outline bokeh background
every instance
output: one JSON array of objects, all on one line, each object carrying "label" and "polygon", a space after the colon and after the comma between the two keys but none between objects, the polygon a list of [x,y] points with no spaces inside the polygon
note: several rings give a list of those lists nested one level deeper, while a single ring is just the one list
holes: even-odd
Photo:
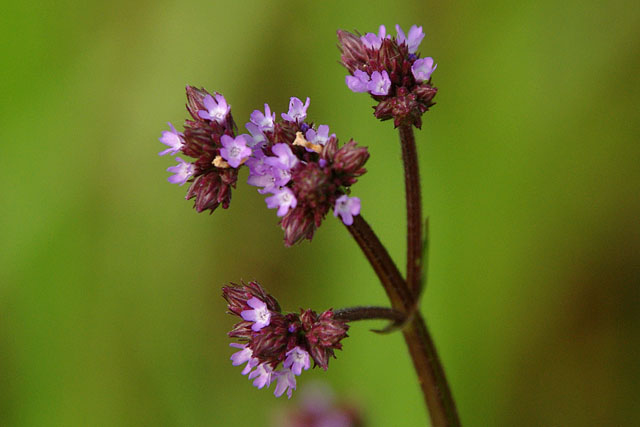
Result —
[{"label": "bokeh background", "polygon": [[[94,425],[268,425],[272,413],[297,404],[256,389],[230,364],[227,331],[235,320],[226,314],[219,287],[230,281],[259,279],[288,310],[385,303],[384,292],[342,224],[329,216],[312,242],[284,249],[276,217],[253,188],[240,184],[229,209],[198,215],[184,198],[185,188],[166,183],[170,158],[156,156],[163,147],[157,140],[169,120],[179,126],[186,116],[184,86],[188,83],[225,94],[240,125],[266,101],[278,112],[286,111],[289,96],[311,97],[310,119],[327,124],[344,141],[351,137],[370,148],[369,171],[352,190],[363,201],[363,213],[400,264],[404,266],[404,205],[400,148],[392,125],[374,120],[369,97],[347,91],[336,45],[335,29],[375,31],[380,24],[422,25],[427,35],[419,51],[439,63],[432,80],[441,90],[418,138],[425,210],[431,221],[430,278],[422,304],[465,425],[540,426],[639,425],[640,179],[639,117],[640,9],[633,1],[438,2],[302,1],[64,1],[3,2],[0,20],[0,207],[0,424],[13,426]],[[368,331],[381,323],[357,323],[328,371],[308,371],[299,379],[299,390],[317,379],[330,383],[338,396],[360,406],[371,426],[415,426],[429,422],[401,335],[379,336]]]}]

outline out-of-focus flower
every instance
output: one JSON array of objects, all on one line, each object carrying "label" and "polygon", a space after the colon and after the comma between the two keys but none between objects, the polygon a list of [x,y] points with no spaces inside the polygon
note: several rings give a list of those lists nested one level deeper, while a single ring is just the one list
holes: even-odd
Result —
[{"label": "out-of-focus flower", "polygon": [[271,425],[277,427],[364,427],[363,410],[357,405],[348,401],[342,397],[338,398],[326,384],[315,382],[307,385],[301,392],[300,399],[295,406],[291,405],[286,408],[276,412]]}]

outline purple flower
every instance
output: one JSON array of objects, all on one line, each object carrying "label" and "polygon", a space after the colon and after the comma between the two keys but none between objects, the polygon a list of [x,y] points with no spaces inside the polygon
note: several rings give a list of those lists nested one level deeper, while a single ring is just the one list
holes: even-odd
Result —
[{"label": "purple flower", "polygon": [[[317,131],[311,129],[307,130],[305,137],[306,137],[307,141],[316,144],[324,146],[330,138],[329,133],[329,125],[319,125]],[[331,137],[335,137],[335,134],[332,134]]]},{"label": "purple flower", "polygon": [[408,52],[411,54],[416,53],[419,46],[425,35],[422,30],[422,26],[418,27],[414,25],[410,28],[407,38],[405,35],[400,26],[396,24],[396,29],[398,34],[396,38],[398,45],[406,43],[408,47]]},{"label": "purple flower", "polygon": [[207,94],[203,99],[203,104],[207,110],[199,110],[198,115],[200,118],[215,121],[221,124],[224,122],[230,110],[230,107],[223,96],[219,94],[215,94],[215,100],[211,95]]},{"label": "purple flower", "polygon": [[172,154],[172,155],[181,150],[181,149],[184,144],[183,134],[176,131],[173,125],[169,121],[168,125],[169,125],[172,131],[163,131],[162,136],[158,139],[165,145],[169,146],[169,148],[159,153],[160,157],[166,154]]},{"label": "purple flower", "polygon": [[251,371],[259,362],[257,358],[253,358],[253,353],[251,349],[246,344],[230,343],[230,346],[241,350],[235,353],[231,357],[233,367],[234,366],[238,366],[249,361],[241,373],[245,375]]},{"label": "purple flower", "polygon": [[285,361],[283,363],[283,368],[290,368],[292,372],[296,375],[301,375],[302,369],[308,370],[310,366],[310,357],[308,352],[297,346],[287,352]]},{"label": "purple flower", "polygon": [[259,148],[255,148],[252,153],[252,156],[248,158],[245,164],[249,167],[250,175],[254,175],[261,176],[265,174],[270,167],[264,163],[265,155],[263,151]]},{"label": "purple flower", "polygon": [[251,138],[247,135],[238,135],[235,139],[225,134],[221,138],[221,143],[223,147],[220,151],[221,157],[228,162],[231,167],[236,168],[242,164],[252,154],[252,150],[247,145],[247,140]]},{"label": "purple flower", "polygon": [[368,84],[370,81],[370,77],[366,72],[359,70],[354,70],[354,76],[346,76],[345,80],[346,84],[350,90],[357,93],[362,92],[368,92]]},{"label": "purple flower", "polygon": [[274,190],[274,195],[265,199],[268,208],[272,209],[273,208],[278,207],[277,216],[280,217],[284,216],[288,212],[289,208],[295,208],[297,204],[297,200],[292,191],[288,188],[284,187],[280,189],[275,191]]},{"label": "purple flower", "polygon": [[368,83],[367,88],[370,93],[374,95],[388,95],[391,83],[387,70],[383,70],[382,73],[374,71],[371,76],[371,81]]},{"label": "purple flower", "polygon": [[296,388],[296,381],[295,376],[292,371],[288,369],[285,369],[275,372],[277,383],[274,393],[275,397],[280,397],[286,390],[288,398],[291,398],[293,390],[297,389]]},{"label": "purple flower", "polygon": [[177,156],[176,159],[179,163],[178,165],[170,167],[166,170],[174,174],[167,179],[171,183],[182,185],[195,173],[195,167],[192,163],[186,162]]},{"label": "purple flower", "polygon": [[272,113],[268,104],[264,104],[265,110],[264,115],[260,110],[255,110],[251,113],[250,118],[251,122],[258,126],[261,131],[273,131],[274,127],[275,113]]},{"label": "purple flower", "polygon": [[269,157],[265,158],[264,163],[277,168],[289,170],[293,167],[298,163],[298,159],[292,152],[291,148],[287,144],[283,143],[277,143],[272,148],[272,152],[278,157]]},{"label": "purple flower", "polygon": [[434,60],[430,57],[425,57],[427,58],[422,58],[415,61],[411,68],[413,75],[417,82],[428,81],[433,73],[437,67],[437,65],[434,65]]},{"label": "purple flower", "polygon": [[386,37],[386,28],[384,25],[380,25],[378,34],[370,33],[364,34],[366,35],[359,38],[365,46],[369,49],[373,49],[375,50],[380,49],[382,42]]},{"label": "purple flower", "polygon": [[291,97],[290,100],[289,109],[288,113],[282,113],[282,118],[287,121],[292,122],[299,122],[303,121],[306,117],[308,108],[310,103],[310,99],[308,96],[304,105],[303,105],[301,100],[296,97]]},{"label": "purple flower", "polygon": [[250,122],[245,125],[251,136],[251,142],[247,142],[247,146],[252,147],[265,147],[267,139],[263,132],[260,130],[259,126]]},{"label": "purple flower", "polygon": [[268,387],[271,383],[273,374],[274,374],[273,369],[268,363],[260,363],[254,371],[249,374],[248,378],[250,379],[257,378],[253,381],[253,385],[258,388],[261,389],[266,386]]},{"label": "purple flower", "polygon": [[340,214],[342,220],[345,225],[349,226],[353,224],[353,216],[359,215],[361,206],[359,198],[355,197],[350,198],[346,195],[341,195],[336,201],[334,208],[334,215],[336,218]]},{"label": "purple flower", "polygon": [[269,325],[270,323],[271,314],[265,303],[256,297],[253,297],[246,302],[254,310],[245,310],[240,313],[241,317],[245,320],[254,322],[251,329],[256,332]]}]

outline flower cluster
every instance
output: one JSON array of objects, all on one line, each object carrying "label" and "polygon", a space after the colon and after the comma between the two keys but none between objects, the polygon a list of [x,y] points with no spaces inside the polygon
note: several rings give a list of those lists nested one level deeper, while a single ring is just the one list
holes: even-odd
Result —
[{"label": "flower cluster", "polygon": [[305,104],[299,99],[294,97],[290,99],[289,111],[281,115],[283,120],[278,122],[266,103],[264,113],[255,110],[251,115],[251,120],[246,126],[255,142],[252,156],[245,162],[249,169],[248,184],[259,187],[259,193],[271,195],[265,199],[268,208],[277,208],[277,214],[281,218],[281,225],[285,233],[285,245],[291,245],[305,238],[310,239],[330,209],[334,209],[334,216],[340,216],[346,225],[351,225],[354,217],[360,213],[360,199],[347,196],[350,186],[366,171],[364,165],[370,155],[365,147],[360,147],[352,140],[340,148],[335,134],[330,134],[328,125],[320,125],[315,128],[312,123],[305,121],[310,100],[307,97]]},{"label": "flower cluster", "polygon": [[224,208],[228,208],[231,198],[231,189],[236,184],[238,173],[236,167],[250,156],[249,140],[242,135],[236,137],[236,126],[231,115],[230,108],[223,96],[217,93],[213,95],[202,89],[187,86],[187,109],[192,118],[185,121],[183,133],[178,132],[170,122],[171,131],[164,131],[159,141],[170,147],[159,153],[160,155],[182,153],[197,160],[190,163],[177,156],[178,165],[168,168],[174,175],[168,178],[169,182],[182,185],[188,181],[192,182],[186,196],[187,199],[195,198],[195,209],[199,212],[206,210],[214,211],[220,204]]},{"label": "flower cluster", "polygon": [[417,50],[424,36],[422,27],[412,26],[407,35],[396,24],[397,36],[394,38],[387,34],[385,26],[381,25],[377,34],[369,33],[362,36],[344,31],[338,31],[341,53],[341,62],[350,73],[346,78],[346,84],[353,92],[369,92],[378,103],[373,114],[381,120],[394,119],[394,125],[411,124],[421,128],[421,116],[434,104],[432,100],[438,90],[431,85],[431,74],[437,68],[432,57],[420,58]]},{"label": "flower cluster", "polygon": [[243,319],[229,332],[229,336],[241,342],[229,344],[239,350],[231,356],[232,364],[236,366],[246,364],[241,373],[254,381],[253,385],[258,388],[269,387],[272,382],[277,382],[274,393],[278,398],[286,391],[289,398],[296,387],[296,376],[309,369],[311,360],[318,366],[327,369],[330,356],[335,358],[334,350],[342,348],[341,340],[347,336],[348,324],[334,318],[333,310],[327,310],[319,315],[311,310],[301,310],[299,314],[295,313],[283,314],[277,301],[255,281],[241,286],[232,284],[223,288],[223,295],[228,305],[228,312]]},{"label": "flower cluster", "polygon": [[246,127],[249,133],[237,135],[237,130],[225,98],[217,93],[212,95],[204,90],[187,86],[187,107],[192,119],[186,120],[183,133],[179,132],[170,124],[171,131],[164,131],[159,141],[168,146],[160,155],[182,153],[197,160],[190,163],[177,156],[178,165],[167,169],[174,174],[167,180],[182,185],[188,181],[192,182],[187,194],[187,199],[195,198],[195,207],[198,213],[208,209],[212,212],[220,205],[227,209],[231,198],[231,188],[235,187],[239,169],[245,165],[249,170],[248,184],[259,187],[259,193],[269,195],[265,200],[268,208],[276,208],[285,234],[285,244],[289,246],[305,238],[310,239],[330,209],[347,225],[352,225],[354,216],[360,213],[360,200],[356,197],[349,197],[350,188],[365,171],[364,165],[370,155],[365,147],[359,147],[352,139],[340,148],[335,134],[330,134],[328,125],[315,126],[306,120],[310,99],[303,104],[299,98],[291,98],[288,112],[281,115],[283,121],[276,121],[276,116],[266,103],[264,112],[257,110],[252,113]]}]

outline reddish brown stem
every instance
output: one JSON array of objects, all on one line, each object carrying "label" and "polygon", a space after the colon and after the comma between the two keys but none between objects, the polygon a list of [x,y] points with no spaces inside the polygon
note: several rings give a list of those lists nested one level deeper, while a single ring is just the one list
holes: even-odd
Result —
[{"label": "reddish brown stem", "polygon": [[398,126],[400,142],[402,149],[402,156],[404,168],[406,199],[407,223],[407,265],[406,270],[407,284],[412,293],[417,296],[420,292],[422,253],[423,243],[421,199],[419,169],[417,151],[413,129],[411,124],[406,124]]},{"label": "reddish brown stem", "polygon": [[[409,349],[433,426],[459,426],[460,424],[454,401],[434,345],[422,317],[419,313],[415,313],[413,317],[403,330],[404,337]],[[347,227],[369,261],[380,280],[391,302],[393,308],[400,311],[406,315],[412,308],[414,304],[413,295],[398,270],[385,248],[363,217],[359,215],[354,218],[354,223]]]},{"label": "reddish brown stem", "polygon": [[365,306],[367,307],[359,306],[357,307],[351,307],[339,309],[334,311],[334,318],[340,320],[349,322],[353,321],[377,319],[382,320],[390,320],[396,322],[401,322],[405,319],[403,313],[391,308],[385,307]]}]

